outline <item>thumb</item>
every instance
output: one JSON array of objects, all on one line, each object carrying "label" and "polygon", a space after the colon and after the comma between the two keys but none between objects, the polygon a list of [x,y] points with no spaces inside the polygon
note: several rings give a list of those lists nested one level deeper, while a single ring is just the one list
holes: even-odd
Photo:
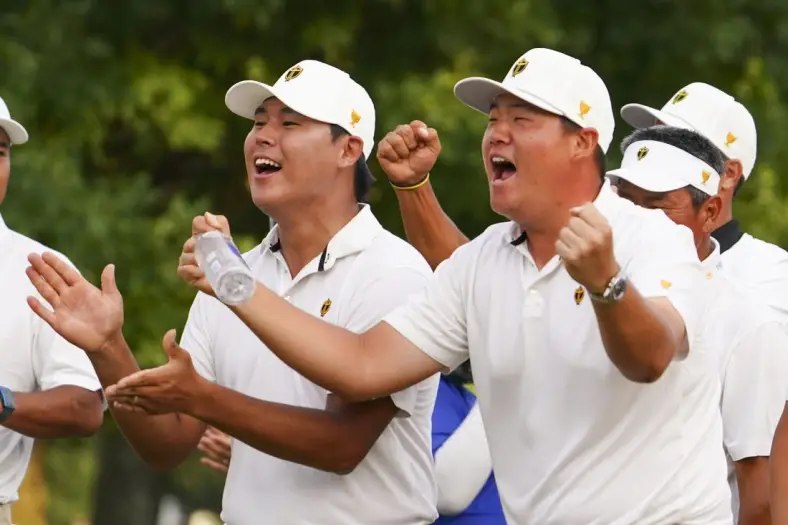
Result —
[{"label": "thumb", "polygon": [[101,286],[103,294],[114,295],[120,293],[117,287],[115,276],[115,264],[109,264],[103,269],[101,276]]},{"label": "thumb", "polygon": [[177,333],[175,329],[168,330],[163,338],[162,343],[163,349],[168,356],[170,361],[176,360],[182,357],[185,352],[176,342],[176,335]]},{"label": "thumb", "polygon": [[441,149],[441,145],[437,131],[433,128],[429,128],[425,130],[425,136],[424,140],[428,148],[434,152],[439,153]]}]

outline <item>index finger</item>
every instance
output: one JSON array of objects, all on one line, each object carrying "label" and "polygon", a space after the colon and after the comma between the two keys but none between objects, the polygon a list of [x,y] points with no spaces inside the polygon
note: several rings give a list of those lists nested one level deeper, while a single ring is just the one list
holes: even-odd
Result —
[{"label": "index finger", "polygon": [[576,207],[571,210],[571,214],[580,218],[592,226],[597,227],[607,226],[608,222],[600,212],[596,208],[591,202],[581,205],[583,206]]},{"label": "index finger", "polygon": [[45,252],[41,255],[41,259],[59,275],[67,285],[72,286],[83,279],[81,275],[72,267],[52,252]]}]

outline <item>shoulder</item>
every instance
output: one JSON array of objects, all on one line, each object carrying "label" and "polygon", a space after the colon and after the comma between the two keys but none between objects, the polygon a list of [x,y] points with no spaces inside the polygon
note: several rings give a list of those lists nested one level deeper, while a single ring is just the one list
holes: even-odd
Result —
[{"label": "shoulder", "polygon": [[359,263],[354,269],[354,273],[363,275],[363,281],[374,281],[389,277],[396,279],[405,278],[411,276],[415,279],[422,281],[429,279],[433,272],[426,260],[415,248],[402,239],[385,229],[381,229],[367,247],[358,255]]},{"label": "shoulder", "polygon": [[708,282],[710,292],[707,298],[707,327],[732,347],[744,338],[758,333],[762,330],[771,330],[770,326],[778,327],[780,320],[777,315],[756,299],[743,287],[720,273],[716,273]]},{"label": "shoulder", "polygon": [[788,267],[788,252],[782,248],[776,245],[752,236],[748,234],[744,234],[741,239],[723,254],[723,258],[737,257],[757,260],[758,265],[764,268],[771,267],[779,267],[784,268]]},{"label": "shoulder", "polygon": [[12,251],[15,255],[16,261],[27,266],[27,256],[33,253],[41,255],[45,252],[52,253],[62,260],[69,264],[70,266],[75,267],[72,261],[62,253],[47,246],[40,242],[15,231],[11,230],[9,232]]}]

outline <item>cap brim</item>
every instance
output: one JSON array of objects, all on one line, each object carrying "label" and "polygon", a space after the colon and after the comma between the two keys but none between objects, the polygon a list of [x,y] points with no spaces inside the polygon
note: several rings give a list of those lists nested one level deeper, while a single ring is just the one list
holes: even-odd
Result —
[{"label": "cap brim", "polygon": [[639,129],[654,126],[661,122],[666,125],[676,127],[688,129],[693,129],[685,121],[654,108],[640,104],[630,103],[622,107],[620,111],[620,115],[625,122],[631,126]]},{"label": "cap brim", "polygon": [[225,97],[225,103],[229,110],[239,116],[249,119],[254,119],[257,110],[267,98],[277,97],[271,86],[260,82],[250,80],[246,80],[237,83],[228,90]]},{"label": "cap brim", "polygon": [[564,115],[564,113],[551,104],[529,93],[520,90],[507,88],[502,83],[482,77],[470,77],[457,82],[454,88],[455,97],[473,109],[485,114],[489,113],[495,98],[503,94],[510,94],[545,111],[558,115]]},{"label": "cap brim", "polygon": [[0,126],[7,134],[12,144],[19,145],[26,143],[28,140],[28,133],[24,127],[16,121],[8,119],[0,119]]},{"label": "cap brim", "polygon": [[606,176],[619,178],[647,191],[660,193],[677,190],[685,187],[690,184],[677,178],[673,178],[665,173],[654,173],[640,169],[636,170],[625,168],[619,168],[619,169],[608,171]]}]

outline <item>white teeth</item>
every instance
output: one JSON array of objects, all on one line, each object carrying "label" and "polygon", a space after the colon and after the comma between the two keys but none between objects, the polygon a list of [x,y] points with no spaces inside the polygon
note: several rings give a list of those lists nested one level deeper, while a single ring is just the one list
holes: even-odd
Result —
[{"label": "white teeth", "polygon": [[496,156],[492,157],[491,162],[494,164],[499,164],[510,163],[512,162],[503,157],[499,156]]},{"label": "white teeth", "polygon": [[259,158],[255,160],[255,166],[261,166],[265,165],[277,168],[281,168],[281,165],[269,159],[265,158]]}]

